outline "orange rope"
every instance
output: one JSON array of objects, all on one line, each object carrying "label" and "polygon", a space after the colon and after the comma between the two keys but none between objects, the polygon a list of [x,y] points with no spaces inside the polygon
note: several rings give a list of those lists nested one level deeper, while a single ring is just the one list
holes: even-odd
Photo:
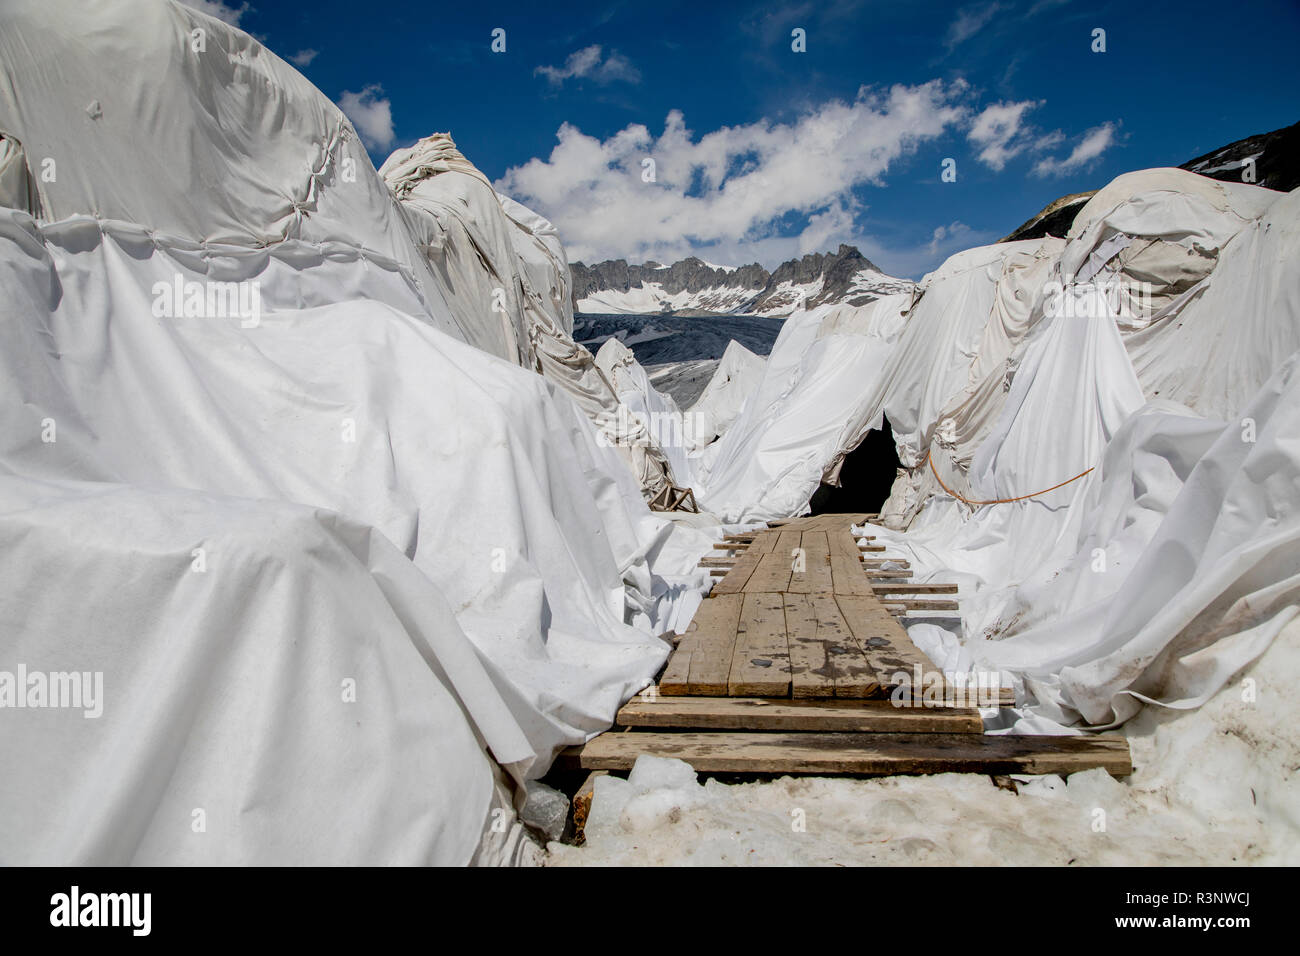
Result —
[{"label": "orange rope", "polygon": [[930,452],[927,450],[927,461],[933,474],[940,485],[949,495],[969,505],[980,505],[1015,502],[1045,494],[1079,479],[1093,471],[1095,466],[1071,478],[1038,492],[1007,499],[977,500],[968,499],[949,488],[943,482],[934,466]]}]

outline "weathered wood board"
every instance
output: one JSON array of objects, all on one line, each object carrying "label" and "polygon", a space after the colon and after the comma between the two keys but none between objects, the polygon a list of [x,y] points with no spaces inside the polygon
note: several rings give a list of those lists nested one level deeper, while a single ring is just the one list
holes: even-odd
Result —
[{"label": "weathered wood board", "polygon": [[1127,739],[1118,735],[1082,736],[1035,736],[927,733],[660,732],[605,733],[580,746],[565,751],[560,760],[590,770],[629,770],[642,753],[685,760],[699,772],[720,773],[893,775],[957,772],[988,774],[1067,774],[1099,767],[1119,778],[1131,774],[1132,764]]},{"label": "weathered wood board", "polygon": [[705,697],[660,697],[649,699],[638,696],[623,707],[615,718],[615,725],[642,728],[671,728],[705,730],[854,732],[982,733],[982,724],[978,710],[973,708],[900,708],[885,700],[843,701]]},{"label": "weathered wood board", "polygon": [[728,696],[788,697],[790,686],[790,670],[783,595],[769,592],[745,592],[728,684]]},{"label": "weathered wood board", "polygon": [[751,545],[738,555],[736,562],[728,574],[713,586],[711,594],[715,595],[741,592],[761,559],[775,544],[778,534],[771,532],[759,533]]}]

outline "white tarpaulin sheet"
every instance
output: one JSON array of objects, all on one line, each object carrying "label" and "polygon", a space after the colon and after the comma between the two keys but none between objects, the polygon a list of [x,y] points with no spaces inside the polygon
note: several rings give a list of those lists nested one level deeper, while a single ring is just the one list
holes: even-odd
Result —
[{"label": "white tarpaulin sheet", "polygon": [[[494,759],[518,779],[543,772],[556,749],[607,727],[617,705],[651,678],[669,648],[654,635],[670,627],[704,577],[692,569],[709,536],[649,514],[636,480],[565,389],[518,362],[538,346],[526,309],[503,315],[459,303],[337,108],[292,69],[248,36],[180,5],[152,0],[108,5],[18,0],[0,8],[0,133],[10,156],[51,157],[59,173],[26,202],[6,161],[0,217],[0,678],[66,672],[100,675],[102,713],[92,718],[29,691],[0,710],[0,766],[24,768],[0,781],[0,863],[454,863],[507,858],[510,835],[486,828],[493,809],[509,804]],[[541,277],[542,257],[519,247],[551,241],[543,221],[512,205],[520,236],[507,236],[501,204],[463,230],[493,230],[500,280],[567,298],[567,274]]]},{"label": "white tarpaulin sheet", "polygon": [[[1021,729],[1051,730],[1077,721],[1103,726],[1127,719],[1144,699],[1176,707],[1196,706],[1262,653],[1300,605],[1297,539],[1300,534],[1300,418],[1295,367],[1300,358],[1300,195],[1211,181],[1178,170],[1152,170],[1120,177],[1083,207],[1068,241],[1044,238],[960,252],[919,284],[918,296],[883,299],[854,311],[824,308],[791,316],[737,422],[701,458],[702,502],[732,520],[765,519],[805,510],[819,479],[832,477],[838,460],[887,415],[906,469],[882,513],[905,534],[872,527],[873,535],[911,558],[916,580],[953,581],[961,585],[961,624],[916,623],[912,636],[945,667],[998,669],[1012,676],[1022,694]],[[938,486],[935,471],[949,489],[980,504],[962,504]]]}]

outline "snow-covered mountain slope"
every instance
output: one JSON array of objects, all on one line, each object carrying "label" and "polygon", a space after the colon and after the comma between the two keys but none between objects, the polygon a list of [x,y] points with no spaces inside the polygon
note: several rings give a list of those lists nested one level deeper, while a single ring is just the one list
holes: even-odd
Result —
[{"label": "snow-covered mountain slope", "polygon": [[876,297],[911,290],[913,282],[885,275],[856,249],[842,244],[834,254],[811,254],[782,264],[772,274],[756,264],[739,267],[718,267],[690,257],[668,267],[655,263],[629,266],[623,259],[604,262],[589,267],[577,262],[572,265],[575,310],[582,313],[631,314],[664,313],[725,313],[785,317],[797,310],[841,302],[860,305]]}]

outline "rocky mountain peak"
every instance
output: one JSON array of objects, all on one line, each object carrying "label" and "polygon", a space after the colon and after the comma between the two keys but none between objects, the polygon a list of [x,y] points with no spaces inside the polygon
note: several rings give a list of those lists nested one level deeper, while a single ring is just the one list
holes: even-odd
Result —
[{"label": "rocky mountain peak", "polygon": [[609,260],[589,266],[581,262],[572,263],[574,309],[581,312],[580,301],[599,302],[640,291],[660,305],[646,309],[630,308],[626,311],[678,311],[755,312],[765,314],[787,314],[802,302],[811,305],[843,299],[852,291],[859,275],[866,271],[880,274],[880,270],[855,247],[842,243],[834,253],[810,253],[783,263],[771,274],[757,262],[733,268],[714,267],[694,255],[667,266],[653,261],[631,266],[625,259]]}]

